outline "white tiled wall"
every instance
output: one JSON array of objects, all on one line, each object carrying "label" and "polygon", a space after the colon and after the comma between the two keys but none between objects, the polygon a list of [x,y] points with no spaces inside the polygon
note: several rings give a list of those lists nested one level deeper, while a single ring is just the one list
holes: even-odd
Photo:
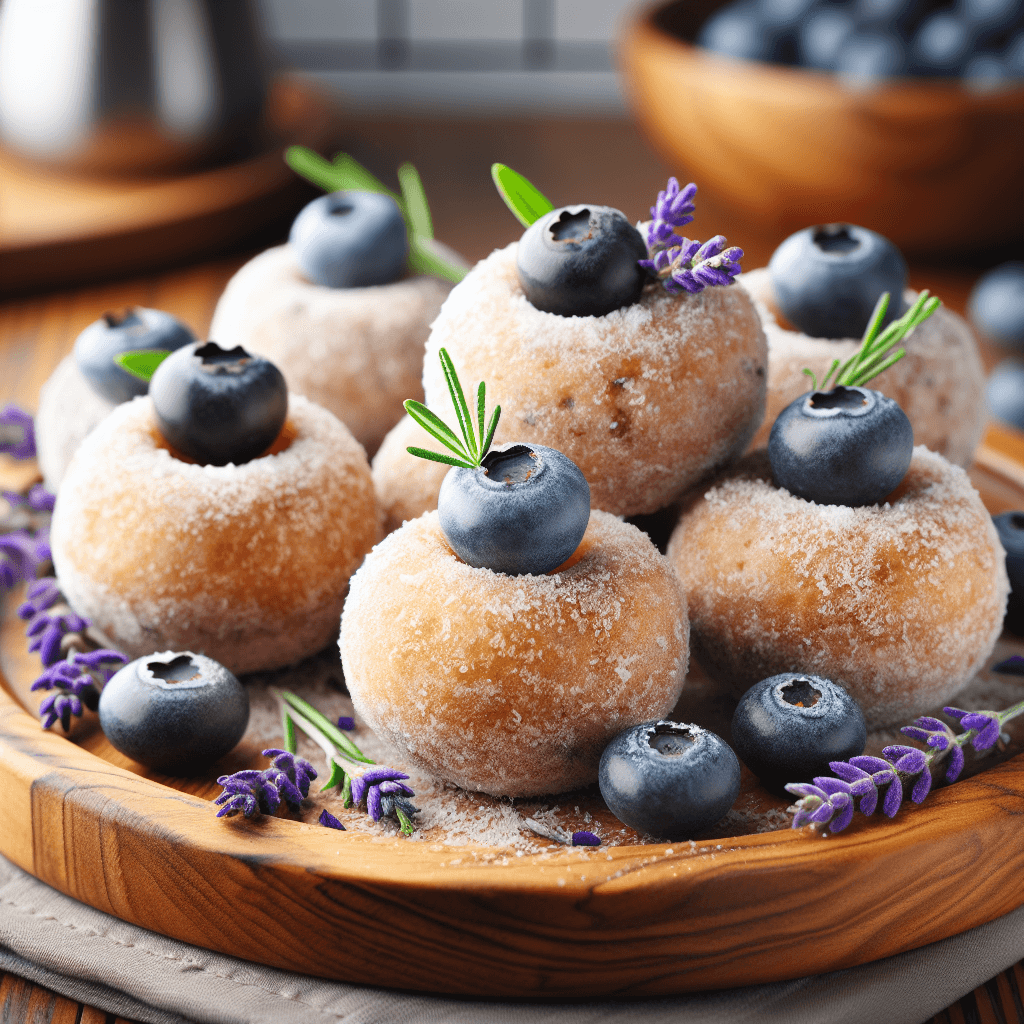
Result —
[{"label": "white tiled wall", "polygon": [[478,112],[490,110],[610,112],[624,109],[612,48],[622,20],[641,0],[261,0],[267,30],[284,63],[304,70],[344,91],[350,105],[370,109],[383,107]]}]

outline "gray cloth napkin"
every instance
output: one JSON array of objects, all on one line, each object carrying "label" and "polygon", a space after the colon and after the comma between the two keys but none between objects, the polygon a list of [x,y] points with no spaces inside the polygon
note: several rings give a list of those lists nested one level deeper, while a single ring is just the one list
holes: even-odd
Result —
[{"label": "gray cloth napkin", "polygon": [[152,1024],[468,1024],[619,1024],[641,1020],[649,1024],[854,1024],[884,1019],[888,1024],[919,1024],[1024,956],[1024,907],[982,927],[911,952],[855,968],[787,982],[658,999],[572,1004],[492,1002],[448,999],[333,982],[265,967],[172,940],[121,921],[53,890],[0,857],[0,968],[29,979],[63,995],[116,1014]]}]

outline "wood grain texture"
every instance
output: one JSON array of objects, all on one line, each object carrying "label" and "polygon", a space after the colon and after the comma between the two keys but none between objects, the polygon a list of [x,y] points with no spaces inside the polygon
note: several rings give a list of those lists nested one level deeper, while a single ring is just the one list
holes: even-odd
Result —
[{"label": "wood grain texture", "polygon": [[[0,695],[0,784],[28,814],[21,829],[0,838],[0,851],[49,885],[115,916],[188,942],[283,968],[358,982],[394,947],[407,951],[403,985],[416,990],[475,996],[567,998],[659,995],[784,979],[850,966],[911,949],[988,921],[1024,903],[1024,851],[1016,840],[1024,819],[1024,758],[1018,757],[934,794],[921,807],[905,806],[892,823],[860,818],[839,836],[784,831],[702,843],[603,848],[508,858],[499,850],[468,851],[330,831],[283,819],[219,821],[207,799],[134,773],[40,726],[14,699],[9,686]],[[993,434],[988,445],[1009,457],[1018,439]],[[1003,482],[1024,503],[1024,469]],[[955,889],[957,915],[944,912]],[[303,940],[312,933],[322,938],[311,950]]]},{"label": "wood grain texture", "polygon": [[[702,22],[718,4],[678,0],[637,15],[621,40],[620,59],[632,108],[652,144],[673,168],[699,182],[701,193],[736,211],[751,228],[783,237],[812,223],[846,220],[882,232],[907,253],[960,253],[967,237],[975,244],[1019,243],[1024,206],[1024,85],[988,93],[973,92],[952,81],[903,81],[857,90],[825,72],[721,57],[691,44]],[[950,195],[963,199],[951,207]]]}]

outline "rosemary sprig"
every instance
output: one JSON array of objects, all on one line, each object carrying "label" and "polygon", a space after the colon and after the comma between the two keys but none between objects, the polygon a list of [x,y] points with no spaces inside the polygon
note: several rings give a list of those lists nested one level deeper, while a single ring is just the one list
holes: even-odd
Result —
[{"label": "rosemary sprig", "polygon": [[343,806],[348,807],[365,802],[366,811],[375,822],[392,815],[398,820],[402,834],[409,836],[416,829],[411,817],[418,811],[410,800],[415,792],[403,782],[409,775],[377,763],[363,754],[356,744],[330,720],[304,699],[289,691],[272,690],[279,702],[283,719],[285,749],[294,755],[296,748],[295,727],[301,730],[321,748],[328,762],[330,774],[321,791],[340,786]]},{"label": "rosemary sprig", "polygon": [[[838,359],[834,359],[819,386],[813,371],[805,367],[802,372],[812,378],[812,390],[824,391],[840,386],[862,386],[904,357],[905,349],[891,350],[915,328],[934,313],[942,303],[937,297],[929,297],[929,291],[923,290],[913,305],[903,316],[889,324],[885,331],[879,331],[891,298],[888,292],[882,293],[875,305],[858,350],[841,365]],[[832,375],[836,375],[830,386]]]},{"label": "rosemary sprig", "polygon": [[491,445],[501,413],[501,406],[496,406],[486,427],[486,386],[482,380],[478,385],[476,395],[476,416],[472,414],[453,363],[446,349],[440,348],[439,356],[462,436],[461,440],[448,425],[424,405],[416,400],[406,400],[404,406],[409,415],[432,436],[452,452],[452,456],[417,447],[408,447],[407,451],[417,457],[462,468],[475,468],[481,465]]},{"label": "rosemary sprig", "polygon": [[433,243],[433,230],[429,207],[419,174],[411,163],[405,162],[397,169],[401,194],[395,193],[350,155],[338,153],[332,162],[306,147],[292,146],[285,151],[285,161],[293,171],[328,192],[343,190],[383,193],[394,200],[405,220],[409,244],[408,265],[414,273],[434,275],[457,283],[468,273],[465,267],[447,259]]}]

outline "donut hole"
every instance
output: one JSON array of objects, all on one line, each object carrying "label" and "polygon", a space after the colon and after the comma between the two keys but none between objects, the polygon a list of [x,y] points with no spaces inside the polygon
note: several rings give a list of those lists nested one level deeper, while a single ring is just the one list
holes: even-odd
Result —
[{"label": "donut hole", "polygon": [[694,738],[688,727],[665,723],[659,723],[654,729],[648,740],[649,746],[664,757],[679,757],[684,755],[694,742]]},{"label": "donut hole", "polygon": [[783,701],[792,706],[805,708],[814,706],[822,696],[821,692],[814,687],[808,679],[796,679],[784,685],[780,691],[780,695]]},{"label": "donut hole", "polygon": [[199,668],[188,655],[181,655],[168,662],[149,662],[146,667],[155,678],[170,683],[189,681],[198,677],[200,673]]},{"label": "donut hole", "polygon": [[[295,425],[287,419],[272,445],[256,459],[260,459],[281,453],[288,449],[297,437],[297,430]],[[175,449],[165,438],[154,421],[151,425],[150,430],[155,446],[169,452],[176,460],[193,465],[204,465]]]}]

